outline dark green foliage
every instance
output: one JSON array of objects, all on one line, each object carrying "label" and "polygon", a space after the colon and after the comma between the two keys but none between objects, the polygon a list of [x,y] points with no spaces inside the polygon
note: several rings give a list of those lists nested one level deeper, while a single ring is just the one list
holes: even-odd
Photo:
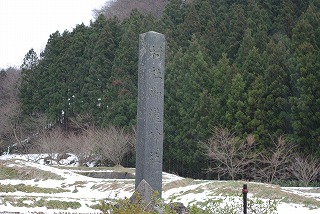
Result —
[{"label": "dark green foliage", "polygon": [[203,169],[207,168],[206,156],[198,142],[208,140],[213,126],[226,127],[245,139],[248,135],[253,136],[260,149],[266,149],[270,144],[270,136],[288,135],[300,146],[302,151],[320,153],[320,117],[319,113],[320,99],[320,39],[319,0],[291,0],[279,1],[271,0],[263,1],[247,0],[243,1],[203,0],[184,1],[180,0],[170,0],[161,16],[156,18],[150,15],[145,15],[136,10],[132,11],[130,17],[120,21],[115,18],[107,19],[101,15],[88,26],[80,24],[71,32],[56,32],[51,35],[44,51],[39,60],[33,50],[28,51],[21,69],[23,76],[21,81],[20,94],[23,112],[29,115],[45,113],[51,122],[63,125],[65,129],[70,128],[70,119],[80,116],[91,115],[91,124],[105,127],[111,124],[129,129],[136,124],[138,52],[138,35],[151,30],[165,34],[167,41],[165,85],[165,115],[164,170],[178,173],[185,176],[201,177]]},{"label": "dark green foliage", "polygon": [[[212,72],[204,56],[200,46],[196,39],[192,40],[188,49],[184,54],[180,50],[176,55],[172,63],[168,65],[166,81],[165,106],[165,131],[166,135],[165,142],[165,146],[168,150],[168,154],[165,153],[165,160],[172,163],[171,170],[182,173],[186,165],[190,170],[185,173],[189,176],[194,176],[200,171],[194,171],[204,157],[198,144],[199,141],[205,140],[208,136],[212,116],[212,101],[210,89],[211,85],[210,77]],[[202,162],[201,167],[205,167]]]},{"label": "dark green foliage", "polygon": [[245,89],[245,82],[242,75],[239,73],[235,75],[231,81],[230,91],[227,98],[226,103],[226,109],[225,118],[224,123],[225,121],[225,126],[229,128],[234,130],[237,135],[238,136],[242,136],[248,134],[247,131],[247,125],[250,119],[249,115],[246,114],[246,108],[248,104],[248,100],[247,102],[248,97],[247,93]]},{"label": "dark green foliage", "polygon": [[32,113],[34,110],[39,104],[37,100],[36,100],[38,92],[39,84],[37,80],[39,69],[38,71],[37,66],[39,62],[37,55],[33,49],[30,49],[26,55],[25,56],[23,64],[21,66],[22,79],[20,89],[21,87],[20,94],[20,98],[23,105],[22,104],[23,110],[27,113]]},{"label": "dark green foliage", "polygon": [[[234,75],[235,69],[230,65],[230,61],[226,54],[223,54],[221,58],[218,62],[216,67],[213,70],[211,79],[210,79],[212,84],[210,88],[210,91],[212,95],[213,99],[213,103],[212,107],[214,119],[213,117],[213,126],[225,126],[226,124],[225,118],[224,116],[226,112],[227,104],[227,98],[229,94],[231,87],[231,81]],[[210,129],[213,127],[209,127]]]},{"label": "dark green foliage", "polygon": [[295,71],[293,75],[294,91],[294,95],[291,99],[292,117],[292,124],[295,136],[300,146],[306,151],[316,151],[319,155],[320,151],[319,149],[320,143],[320,125],[319,121],[320,117],[319,111],[320,97],[320,56],[318,40],[316,37],[320,28],[319,21],[320,13],[318,8],[311,4],[305,14],[303,14],[293,30],[292,43],[294,51]]},{"label": "dark green foliage", "polygon": [[290,52],[286,46],[285,41],[286,38],[280,38],[280,40],[278,41],[271,40],[267,45],[264,57],[267,63],[264,75],[265,89],[265,109],[266,115],[264,118],[264,123],[268,132],[274,134],[275,136],[279,136],[284,133],[291,134],[290,115],[289,96],[292,94],[290,80],[290,76],[292,71],[292,67],[290,64]]}]

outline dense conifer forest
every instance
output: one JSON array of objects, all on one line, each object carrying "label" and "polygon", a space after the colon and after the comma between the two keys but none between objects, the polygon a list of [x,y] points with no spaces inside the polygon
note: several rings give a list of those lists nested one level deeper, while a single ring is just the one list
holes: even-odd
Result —
[{"label": "dense conifer forest", "polygon": [[[167,45],[165,77],[164,160],[164,170],[191,177],[211,177],[206,173],[212,164],[205,145],[212,136],[215,130],[223,128],[229,130],[237,140],[251,143],[254,151],[273,151],[275,141],[283,135],[301,155],[312,154],[315,158],[320,156],[320,0],[243,0],[239,1],[227,0],[171,0],[164,3],[161,13],[157,10],[149,12],[135,9],[126,17],[107,17],[108,10],[98,10],[96,19],[88,26],[79,23],[72,31],[56,32],[52,33],[43,52],[38,55],[31,49],[26,55],[21,69],[22,75],[19,97],[24,118],[36,118],[44,114],[51,124],[60,125],[66,132],[75,130],[72,121],[102,127],[112,125],[131,131],[136,123],[138,54],[138,35],[148,31],[156,31],[166,35]],[[127,157],[126,165],[133,166],[135,155]]]}]

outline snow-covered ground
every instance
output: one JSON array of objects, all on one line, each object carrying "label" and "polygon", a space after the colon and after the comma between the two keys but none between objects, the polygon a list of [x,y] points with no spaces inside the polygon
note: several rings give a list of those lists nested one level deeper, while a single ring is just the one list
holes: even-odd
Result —
[{"label": "snow-covered ground", "polygon": [[[76,168],[61,168],[45,165],[43,159],[46,156],[32,155],[2,155],[0,158],[0,166],[4,165],[7,167],[26,169],[30,170],[29,174],[41,172],[46,172],[54,175],[58,178],[50,179],[42,179],[16,180],[8,179],[0,181],[0,213],[12,212],[19,213],[35,213],[39,212],[46,213],[99,213],[99,211],[91,207],[98,204],[103,199],[129,198],[132,194],[134,189],[134,179],[106,179],[94,178],[78,174],[80,172],[105,172],[109,171],[128,172],[134,174],[134,169],[126,169],[121,167],[117,167],[112,169],[87,168],[87,170]],[[213,199],[222,198],[226,200],[234,195],[240,195],[243,182],[232,182],[187,179],[163,172],[163,190],[162,197],[166,202],[173,201],[181,202],[186,205],[198,202],[203,202],[209,199]],[[275,189],[275,194],[279,194],[278,214],[282,214],[320,214],[320,207],[314,205],[314,202],[320,202],[320,188],[282,188],[270,185],[255,183],[248,183],[249,193],[249,198],[259,197],[259,191],[263,188]],[[50,201],[79,202],[82,206],[77,208],[69,208],[66,210],[52,209],[42,206],[37,206],[43,199]],[[43,189],[49,188],[61,190],[61,192],[52,193],[44,191],[2,191],[1,186],[20,185],[22,184]],[[67,159],[63,160],[61,164],[69,164],[76,161],[76,156],[71,156]]]}]

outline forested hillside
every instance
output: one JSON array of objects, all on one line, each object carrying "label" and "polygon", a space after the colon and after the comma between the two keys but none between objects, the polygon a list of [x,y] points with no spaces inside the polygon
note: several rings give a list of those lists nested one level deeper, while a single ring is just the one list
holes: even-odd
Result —
[{"label": "forested hillside", "polygon": [[108,18],[102,14],[88,26],[80,24],[72,31],[56,32],[52,33],[43,52],[38,56],[32,49],[27,53],[22,66],[22,77],[20,89],[20,99],[25,117],[37,117],[45,114],[52,124],[61,124],[66,131],[73,131],[70,121],[76,118],[88,118],[83,123],[104,127],[112,125],[131,130],[136,124],[138,54],[138,35],[151,30],[165,34],[167,43],[165,83],[164,158],[164,170],[177,173],[184,176],[203,177],[210,162],[203,142],[207,142],[216,127],[228,129],[240,140],[253,143],[254,151],[271,151],[274,141],[282,136],[294,144],[300,153],[320,157],[320,0],[244,0],[240,1],[226,0],[170,0],[157,18],[152,15],[133,10],[129,16],[122,19]]}]

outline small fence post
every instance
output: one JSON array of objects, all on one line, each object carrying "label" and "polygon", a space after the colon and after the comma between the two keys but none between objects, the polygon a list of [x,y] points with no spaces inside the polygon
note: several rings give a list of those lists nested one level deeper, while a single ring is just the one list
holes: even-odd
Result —
[{"label": "small fence post", "polygon": [[247,192],[248,194],[247,184],[244,184],[243,187],[242,191],[243,195],[243,213],[246,214],[247,214]]}]

